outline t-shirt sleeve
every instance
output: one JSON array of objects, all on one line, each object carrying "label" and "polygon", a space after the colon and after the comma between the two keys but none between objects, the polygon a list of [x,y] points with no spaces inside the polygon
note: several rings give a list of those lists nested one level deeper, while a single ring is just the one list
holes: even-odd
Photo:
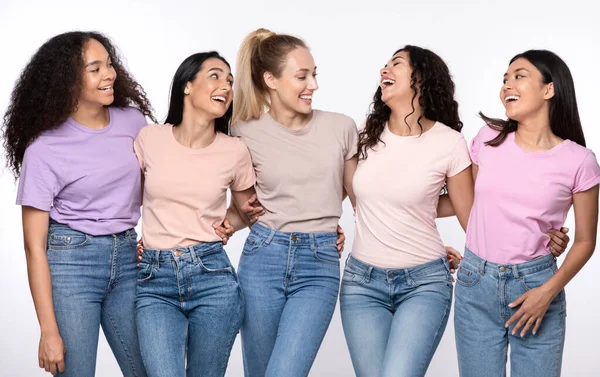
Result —
[{"label": "t-shirt sleeve", "polygon": [[65,187],[61,178],[60,164],[56,160],[51,150],[44,144],[40,142],[35,142],[26,149],[21,168],[16,204],[24,206],[30,206],[45,211],[50,211],[55,197]]},{"label": "t-shirt sleeve", "polygon": [[471,140],[469,152],[470,152],[470,157],[473,163],[477,165],[480,163],[479,156],[480,152],[484,145],[484,143],[492,139],[491,134],[491,130],[488,125],[484,125],[479,131],[477,135]]},{"label": "t-shirt sleeve", "polygon": [[584,159],[576,174],[575,178],[574,187],[572,191],[573,194],[585,191],[599,184],[600,184],[600,167],[598,163],[594,153],[591,150]]},{"label": "t-shirt sleeve", "polygon": [[450,156],[446,173],[446,177],[451,177],[456,175],[471,165],[471,160],[469,156],[469,152],[466,141],[461,134],[459,139],[450,155]]},{"label": "t-shirt sleeve", "polygon": [[141,130],[146,126],[148,125],[148,121],[147,121],[145,116],[140,110],[136,109],[134,109],[135,113],[136,113],[134,119],[134,127],[135,135],[138,135]]},{"label": "t-shirt sleeve", "polygon": [[145,132],[141,131],[140,132],[135,139],[133,145],[134,151],[138,160],[141,169],[143,170],[145,169],[144,158],[144,144],[145,138],[144,136]]},{"label": "t-shirt sleeve", "polygon": [[348,125],[344,128],[345,136],[345,142],[346,144],[344,150],[344,159],[348,160],[352,158],[357,154],[358,142],[358,130],[356,124],[353,120],[349,118]]},{"label": "t-shirt sleeve", "polygon": [[230,188],[234,191],[242,191],[247,189],[253,186],[256,180],[253,166],[250,153],[247,148],[245,144],[238,138],[240,151],[239,154],[238,162],[235,167],[234,176],[233,181]]}]

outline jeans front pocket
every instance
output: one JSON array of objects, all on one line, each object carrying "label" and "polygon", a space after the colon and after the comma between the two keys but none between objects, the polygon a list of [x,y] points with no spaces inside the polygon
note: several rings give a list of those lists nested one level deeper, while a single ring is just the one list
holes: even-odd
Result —
[{"label": "jeans front pocket", "polygon": [[50,226],[49,228],[47,240],[47,250],[66,250],[73,249],[84,246],[88,243],[90,236],[85,233],[77,231],[66,226]]}]

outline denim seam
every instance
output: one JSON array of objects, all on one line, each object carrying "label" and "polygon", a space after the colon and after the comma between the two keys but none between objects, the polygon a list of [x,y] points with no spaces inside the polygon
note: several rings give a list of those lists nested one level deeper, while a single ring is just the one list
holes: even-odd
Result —
[{"label": "denim seam", "polygon": [[133,374],[133,376],[137,376],[138,375],[134,365],[132,356],[129,351],[123,339],[114,323],[114,322],[109,312],[105,309],[104,305],[102,305],[102,310],[106,315],[110,324],[110,325],[115,333],[124,352],[127,356],[131,370]]}]

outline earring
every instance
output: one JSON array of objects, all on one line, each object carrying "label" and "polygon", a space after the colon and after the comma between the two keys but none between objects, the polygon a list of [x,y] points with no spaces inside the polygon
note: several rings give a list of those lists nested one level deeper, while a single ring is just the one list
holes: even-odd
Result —
[{"label": "earring", "polygon": [[184,94],[189,95],[189,91],[187,88],[184,90]]}]

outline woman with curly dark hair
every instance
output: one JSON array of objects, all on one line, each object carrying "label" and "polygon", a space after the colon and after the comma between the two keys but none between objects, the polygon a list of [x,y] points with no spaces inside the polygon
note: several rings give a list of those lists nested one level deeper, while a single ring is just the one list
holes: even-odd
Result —
[{"label": "woman with curly dark hair", "polygon": [[347,261],[340,294],[342,321],[356,376],[424,376],[446,326],[452,301],[452,278],[447,254],[435,224],[440,193],[445,183],[461,226],[466,227],[473,199],[473,185],[467,144],[461,133],[462,124],[458,115],[458,105],[454,98],[454,85],[447,66],[441,58],[429,50],[414,46],[406,46],[396,52],[381,71],[381,78],[366,125],[359,135],[359,165],[352,181],[356,200],[356,223],[353,250]]},{"label": "woman with curly dark hair", "polygon": [[133,148],[133,140],[146,122],[145,116],[152,118],[150,104],[142,88],[126,70],[116,53],[116,49],[106,37],[94,32],[69,32],[50,38],[34,55],[17,80],[4,120],[4,143],[9,167],[20,180],[16,203],[22,206],[23,231],[30,286],[40,326],[39,366],[52,374],[63,376],[94,376],[100,324],[125,376],[146,376],[140,354],[134,318],[136,271],[135,249],[137,236],[134,228],[140,217],[141,175]]}]

